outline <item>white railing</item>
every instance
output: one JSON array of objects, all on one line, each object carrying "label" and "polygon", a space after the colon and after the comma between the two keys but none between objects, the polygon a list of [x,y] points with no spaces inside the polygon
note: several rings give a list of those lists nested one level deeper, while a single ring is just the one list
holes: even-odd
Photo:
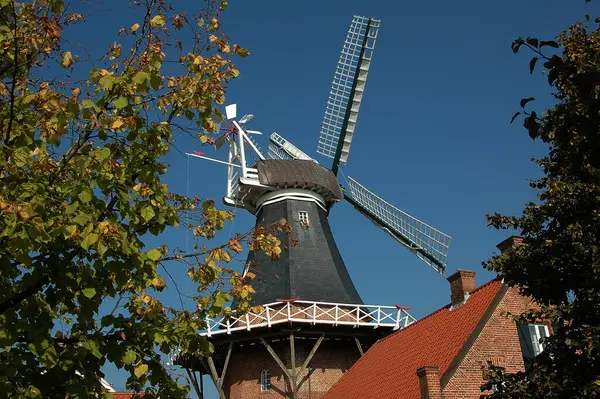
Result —
[{"label": "white railing", "polygon": [[288,324],[297,323],[315,325],[338,325],[360,327],[385,328],[399,329],[406,327],[417,320],[407,312],[407,308],[396,306],[379,306],[318,302],[296,300],[298,301],[282,301],[263,305],[263,311],[259,313],[249,313],[239,316],[232,315],[215,318],[207,317],[205,321],[207,329],[200,334],[209,337],[219,334],[230,334],[235,331],[250,330],[282,324]]}]

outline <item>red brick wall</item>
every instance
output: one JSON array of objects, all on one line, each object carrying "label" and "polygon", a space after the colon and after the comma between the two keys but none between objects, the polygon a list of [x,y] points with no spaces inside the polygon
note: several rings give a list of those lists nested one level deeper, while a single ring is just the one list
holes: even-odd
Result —
[{"label": "red brick wall", "polygon": [[463,360],[450,379],[443,388],[444,399],[465,398],[478,399],[482,393],[480,387],[484,382],[483,373],[489,359],[495,365],[503,367],[510,373],[520,371],[524,369],[523,359],[516,324],[512,317],[507,317],[502,314],[506,312],[517,314],[536,306],[529,298],[520,296],[517,289],[509,289]]},{"label": "red brick wall", "polygon": [[[249,399],[253,398],[266,399],[289,397],[290,390],[287,379],[277,364],[261,343],[257,343],[253,345],[247,344],[243,347],[239,347],[232,352],[229,369],[226,374],[224,385],[226,397],[233,399]],[[346,340],[329,340],[325,338],[306,369],[299,379],[299,386],[298,399],[320,399],[360,357],[355,342]],[[296,368],[300,367],[308,355],[317,339],[307,340],[297,336],[295,341],[296,359]],[[286,338],[282,340],[270,342],[270,344],[285,365],[289,368],[290,362],[289,340]],[[272,390],[265,392],[261,392],[260,377],[261,371],[267,368],[271,371]]]}]

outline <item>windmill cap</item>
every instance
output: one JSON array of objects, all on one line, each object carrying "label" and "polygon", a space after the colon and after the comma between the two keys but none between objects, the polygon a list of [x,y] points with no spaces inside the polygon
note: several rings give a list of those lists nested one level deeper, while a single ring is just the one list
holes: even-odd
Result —
[{"label": "windmill cap", "polygon": [[258,160],[255,167],[258,171],[259,180],[261,184],[282,189],[293,188],[298,188],[313,191],[321,196],[329,203],[334,203],[343,199],[343,193],[332,171],[310,160]]}]

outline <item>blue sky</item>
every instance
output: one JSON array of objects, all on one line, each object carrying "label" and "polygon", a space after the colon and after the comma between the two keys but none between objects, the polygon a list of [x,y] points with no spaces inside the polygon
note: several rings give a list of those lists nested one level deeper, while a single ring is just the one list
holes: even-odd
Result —
[{"label": "blue sky", "polygon": [[[308,1],[296,2],[268,1],[230,1],[230,8],[220,22],[232,40],[251,50],[251,56],[238,62],[242,75],[230,85],[227,103],[238,103],[238,114],[253,113],[257,116],[246,127],[264,132],[261,144],[266,151],[268,135],[275,130],[310,155],[315,155],[319,129],[337,59],[352,16],[356,14],[382,19],[381,27],[348,164],[343,171],[401,209],[452,236],[448,265],[448,275],[459,268],[477,271],[478,285],[494,277],[480,266],[493,254],[495,245],[512,233],[492,231],[485,222],[486,211],[518,215],[525,202],[536,199],[527,182],[541,173],[529,158],[544,153],[544,146],[531,141],[519,123],[508,124],[521,98],[532,96],[538,100],[533,105],[539,112],[553,102],[544,77],[538,71],[531,77],[528,69],[529,53],[514,55],[509,45],[517,36],[532,36],[548,40],[586,14],[598,16],[598,7],[581,1],[540,0],[491,2],[475,1]],[[331,209],[330,223],[346,265],[365,303],[409,306],[417,319],[449,302],[448,282],[344,202]],[[189,161],[175,152],[167,159],[172,167],[167,178],[170,188],[185,194],[189,182],[189,193],[218,200],[224,195],[226,170],[223,166],[194,159]],[[139,16],[116,9],[112,11],[93,11],[88,20],[98,33],[89,38],[99,48],[106,48],[116,39],[116,26],[131,26]],[[235,223],[215,240],[224,240],[232,232],[243,232],[254,226],[253,216],[239,209]],[[186,232],[176,228],[158,240],[149,240],[148,245],[186,246]],[[178,147],[186,150],[201,149],[199,143],[180,137]],[[193,293],[193,286],[177,271],[173,272],[182,290]],[[123,376],[107,368],[107,379],[123,388]],[[179,303],[173,289],[165,295],[165,301]],[[176,7],[191,7],[182,1],[173,1]],[[330,165],[329,159],[317,158],[322,164]],[[213,389],[205,397],[217,397]]]}]

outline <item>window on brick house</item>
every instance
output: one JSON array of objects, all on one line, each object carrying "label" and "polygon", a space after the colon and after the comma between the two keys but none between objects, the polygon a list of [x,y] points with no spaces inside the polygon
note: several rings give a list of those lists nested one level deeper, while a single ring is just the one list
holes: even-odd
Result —
[{"label": "window on brick house", "polygon": [[261,390],[262,392],[266,391],[271,390],[272,387],[271,382],[271,373],[269,369],[265,369],[261,371],[260,380],[261,378]]},{"label": "window on brick house", "polygon": [[540,354],[544,349],[543,339],[549,337],[549,333],[548,326],[541,324],[532,324],[518,323],[517,325],[521,347],[524,359],[526,365],[530,364],[536,356]]}]

